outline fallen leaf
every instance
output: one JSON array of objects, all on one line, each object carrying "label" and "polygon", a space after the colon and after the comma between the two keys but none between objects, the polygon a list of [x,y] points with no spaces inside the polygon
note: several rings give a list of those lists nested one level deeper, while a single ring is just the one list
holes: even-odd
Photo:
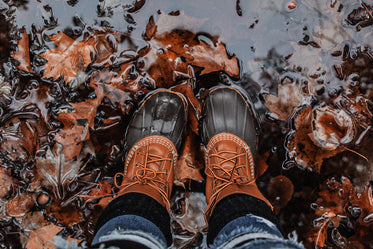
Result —
[{"label": "fallen leaf", "polygon": [[103,66],[106,64],[110,64],[114,61],[113,57],[118,48],[120,34],[106,29],[102,31],[91,31],[90,35],[86,35],[82,41],[76,41],[65,34],[61,32],[55,35],[49,37],[56,45],[57,47],[53,49],[49,49],[45,52],[39,55],[48,61],[44,66],[44,78],[52,78],[55,80],[62,76],[64,77],[65,83],[70,85],[73,89],[77,87],[88,78],[84,71],[90,63],[94,63],[98,66]]},{"label": "fallen leaf", "polygon": [[239,73],[238,61],[235,56],[228,56],[225,46],[219,41],[215,43],[211,41],[211,45],[203,41],[199,41],[196,34],[185,30],[173,30],[175,31],[165,33],[158,35],[150,41],[148,46],[140,51],[145,51],[144,59],[146,60],[146,71],[157,84],[158,87],[168,88],[174,84],[177,78],[176,71],[187,75],[189,65],[193,66],[196,73],[202,75],[212,72],[225,71],[230,77],[238,77]]},{"label": "fallen leaf", "polygon": [[8,174],[8,170],[2,167],[0,167],[0,198],[3,198],[8,195],[8,194],[12,188],[15,184],[15,179]]},{"label": "fallen leaf", "polygon": [[294,187],[292,182],[290,179],[283,175],[278,175],[278,176],[271,178],[267,186],[268,196],[269,200],[273,206],[274,207],[274,211],[277,215],[283,207],[284,208],[291,199],[294,191]]},{"label": "fallen leaf", "polygon": [[100,199],[98,203],[93,205],[98,205],[104,208],[113,200],[112,188],[109,182],[99,182],[99,187],[93,188],[90,191],[88,195],[79,195],[77,196],[81,197],[87,202],[95,200]]},{"label": "fallen leaf", "polygon": [[264,174],[269,167],[267,163],[268,157],[269,159],[270,151],[268,151],[263,154],[256,153],[255,158],[255,162],[256,176],[257,178]]},{"label": "fallen leaf", "polygon": [[44,155],[36,156],[35,159],[36,167],[35,178],[33,184],[36,187],[42,185],[44,185],[52,188],[56,197],[60,199],[64,198],[64,189],[77,175],[81,166],[83,165],[82,161],[88,154],[94,155],[94,151],[90,143],[85,143],[79,155],[76,159],[70,160],[66,160],[63,151],[63,145],[56,143],[51,150],[49,147]]},{"label": "fallen leaf", "polygon": [[64,227],[60,227],[53,224],[48,224],[50,225],[44,226],[35,230],[31,231],[29,238],[29,240],[26,245],[26,249],[41,249],[39,248],[48,249],[52,249],[56,248],[55,244],[53,242],[53,237],[57,235],[63,228]]},{"label": "fallen leaf", "polygon": [[70,205],[63,205],[60,200],[54,200],[45,210],[45,215],[52,217],[57,220],[58,223],[67,226],[72,226],[82,221],[83,217],[83,215],[82,210],[74,206]]},{"label": "fallen leaf", "polygon": [[33,206],[35,202],[35,200],[33,194],[25,192],[26,193],[19,193],[9,199],[6,206],[6,212],[8,216],[19,218],[25,216],[27,212],[31,211],[30,210]]},{"label": "fallen leaf", "polygon": [[176,185],[185,187],[185,182],[190,179],[196,181],[204,181],[200,171],[204,166],[203,154],[200,148],[200,144],[199,137],[193,132],[189,131],[186,136],[182,148],[181,153],[176,164],[174,172],[174,182]]},{"label": "fallen leaf", "polygon": [[355,135],[355,127],[352,118],[342,109],[335,109],[328,106],[314,108],[312,114],[312,134],[310,134],[310,137],[315,144],[320,147],[330,150],[334,150],[341,146],[350,143],[354,139]]},{"label": "fallen leaf", "polygon": [[90,136],[89,128],[94,129],[94,120],[96,116],[97,109],[101,102],[99,98],[89,99],[83,102],[75,103],[70,103],[74,110],[73,111],[69,110],[66,112],[61,110],[57,117],[58,120],[62,122],[64,126],[63,129],[56,133],[54,140],[63,146],[62,152],[64,155],[64,159],[67,161],[71,160],[75,158],[80,154],[83,144],[83,142],[89,140]]},{"label": "fallen leaf", "polygon": [[90,53],[93,49],[93,41],[89,42],[86,41],[78,42],[61,32],[57,34],[50,37],[49,38],[55,43],[57,47],[53,49],[49,49],[45,52],[39,55],[44,58],[48,61],[44,66],[44,78],[52,78],[55,80],[62,76],[64,77],[66,85],[70,82],[75,78],[81,73],[84,72],[87,67],[92,61]]},{"label": "fallen leaf", "polygon": [[155,37],[157,29],[157,27],[155,23],[154,18],[152,15],[149,19],[148,24],[147,22],[146,29],[144,35],[144,40],[150,40],[154,37]]},{"label": "fallen leaf", "polygon": [[345,147],[343,146],[338,147],[332,150],[324,148],[318,146],[313,142],[311,138],[312,134],[312,121],[313,123],[312,107],[308,106],[299,111],[294,121],[295,128],[295,132],[289,137],[287,144],[288,151],[288,155],[290,159],[294,159],[298,165],[304,168],[313,168],[316,172],[320,173],[321,167],[323,160],[331,157],[345,150]]},{"label": "fallen leaf", "polygon": [[285,121],[290,119],[294,113],[295,109],[302,105],[306,105],[310,104],[311,97],[304,94],[301,88],[297,83],[293,82],[285,82],[278,85],[278,96],[270,94],[263,94],[265,102],[265,106],[272,112],[271,115],[274,119],[283,120]]},{"label": "fallen leaf", "polygon": [[185,83],[177,85],[171,88],[173,91],[178,92],[182,94],[186,97],[188,104],[188,129],[191,129],[194,133],[198,135],[198,121],[201,115],[201,104],[194,94],[193,89],[192,80],[187,80]]},{"label": "fallen leaf", "polygon": [[194,58],[191,64],[203,68],[201,75],[206,74],[217,71],[224,71],[229,75],[233,77],[238,77],[239,73],[238,61],[235,55],[231,56],[228,56],[226,48],[220,41],[214,47],[208,44],[203,41],[200,41],[199,44],[189,49],[190,53]]},{"label": "fallen leaf", "polygon": [[14,51],[12,52],[13,58],[19,62],[20,63],[17,67],[21,70],[32,73],[33,71],[31,67],[30,61],[29,46],[29,38],[27,33],[25,29],[20,40],[17,41],[18,47],[18,51]]}]

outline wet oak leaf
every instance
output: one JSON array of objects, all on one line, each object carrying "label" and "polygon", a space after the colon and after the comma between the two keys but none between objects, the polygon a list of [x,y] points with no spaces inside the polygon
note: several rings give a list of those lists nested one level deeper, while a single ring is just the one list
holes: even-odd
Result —
[{"label": "wet oak leaf", "polygon": [[51,216],[57,220],[57,222],[66,226],[71,226],[78,223],[82,221],[83,217],[83,215],[82,210],[74,206],[70,205],[63,205],[60,200],[55,200],[45,209],[45,213],[47,216]]},{"label": "wet oak leaf", "polygon": [[315,135],[313,135],[312,130],[313,115],[311,106],[308,106],[299,111],[294,121],[295,128],[295,132],[291,135],[287,143],[288,153],[288,157],[294,160],[300,166],[304,168],[313,168],[316,172],[320,173],[321,167],[324,159],[332,157],[345,150],[345,146],[340,146],[334,149],[329,149],[320,147],[314,143],[313,139],[310,138]]},{"label": "wet oak leaf", "polygon": [[43,185],[49,188],[52,188],[54,195],[58,198],[63,198],[65,190],[63,189],[73,180],[74,180],[78,173],[80,168],[83,164],[83,159],[88,155],[94,155],[93,146],[89,143],[84,143],[81,151],[78,157],[71,160],[66,160],[63,151],[63,145],[56,143],[52,148],[48,148],[45,155],[39,155],[35,157],[36,168],[35,177],[33,184],[35,187]]},{"label": "wet oak leaf", "polygon": [[175,31],[165,33],[158,35],[149,42],[151,50],[150,48],[144,56],[146,62],[146,70],[151,77],[156,82],[158,87],[168,88],[175,83],[175,72],[188,73],[188,66],[193,66],[196,73],[201,75],[213,72],[224,71],[231,77],[238,77],[239,73],[238,59],[234,56],[228,56],[225,46],[219,41],[214,44],[211,40],[212,45],[197,39],[197,34],[184,30],[173,30]]},{"label": "wet oak leaf", "polygon": [[154,80],[149,77],[146,73],[143,73],[138,70],[133,63],[126,63],[121,65],[118,72],[111,71],[111,70],[99,72],[94,74],[91,79],[90,86],[95,89],[96,94],[98,100],[102,100],[105,97],[110,100],[114,108],[121,110],[123,114],[128,114],[132,105],[128,103],[128,100],[137,101],[140,93],[145,94],[151,89],[156,87]]},{"label": "wet oak leaf", "polygon": [[17,67],[21,70],[32,73],[33,71],[31,67],[30,61],[29,44],[29,38],[27,33],[25,29],[20,40],[17,41],[18,47],[18,51],[14,51],[12,52],[13,58],[19,62],[20,63]]},{"label": "wet oak leaf", "polygon": [[96,116],[98,106],[100,105],[100,99],[97,98],[93,99],[89,99],[83,102],[75,103],[69,103],[75,110],[71,112],[62,112],[58,114],[57,119],[62,122],[64,126],[62,130],[56,133],[54,140],[63,146],[62,152],[66,161],[71,160],[75,157],[79,156],[83,145],[83,142],[89,140],[90,136],[89,129],[94,129],[94,120]]},{"label": "wet oak leaf", "polygon": [[80,42],[76,41],[65,34],[61,32],[57,34],[50,37],[49,38],[55,43],[57,47],[53,49],[49,49],[45,52],[39,55],[48,61],[44,66],[44,78],[52,78],[55,80],[62,76],[64,77],[66,85],[78,76],[79,72],[84,72],[88,65],[92,62],[91,53],[93,44],[93,40]]},{"label": "wet oak leaf", "polygon": [[278,84],[278,96],[270,94],[263,94],[265,102],[265,106],[271,111],[271,116],[276,119],[285,121],[292,117],[296,108],[302,105],[310,103],[310,96],[306,96],[302,91],[301,87],[294,82],[292,83],[288,83]]},{"label": "wet oak leaf", "polygon": [[189,49],[190,54],[193,56],[193,61],[190,63],[195,66],[204,67],[200,75],[206,74],[217,71],[223,71],[232,77],[239,77],[239,72],[238,61],[235,55],[231,56],[232,57],[228,56],[227,51],[225,45],[219,41],[214,48],[203,41],[200,41],[199,44]]},{"label": "wet oak leaf", "polygon": [[55,244],[53,242],[54,235],[55,236],[64,228],[53,224],[49,224],[49,225],[44,226],[35,230],[31,231],[29,238],[29,240],[26,245],[26,249],[41,249],[39,248],[46,249],[52,249],[56,248]]},{"label": "wet oak leaf", "polygon": [[342,109],[335,109],[328,106],[321,107],[313,109],[312,130],[312,135],[309,136],[315,144],[320,147],[330,150],[334,150],[341,146],[350,143],[354,139],[355,135],[355,127],[352,118]]},{"label": "wet oak leaf", "polygon": [[[341,223],[343,220],[343,224],[349,224],[350,229],[353,229],[354,233],[346,238],[346,244],[351,246],[352,245],[359,244],[361,240],[369,240],[372,232],[373,212],[373,200],[371,187],[369,186],[361,193],[357,192],[355,188],[347,177],[341,177],[340,181],[333,179],[328,179],[326,183],[318,194],[320,196],[316,201],[316,206],[315,213],[318,218],[314,220],[315,228],[309,235],[308,239],[315,242],[319,246],[323,246],[326,239],[330,240],[327,233],[328,229],[340,229]],[[338,233],[341,237],[343,233]]]}]

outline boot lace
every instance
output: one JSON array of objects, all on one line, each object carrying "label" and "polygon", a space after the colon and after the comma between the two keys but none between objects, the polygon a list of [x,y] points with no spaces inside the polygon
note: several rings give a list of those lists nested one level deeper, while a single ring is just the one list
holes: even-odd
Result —
[{"label": "boot lace", "polygon": [[166,161],[172,162],[172,159],[155,154],[149,153],[149,145],[147,144],[145,152],[137,151],[135,154],[145,156],[145,160],[144,163],[136,162],[136,165],[138,168],[135,173],[135,177],[134,181],[127,182],[120,185],[117,182],[117,176],[123,176],[123,182],[126,177],[124,173],[119,172],[115,174],[114,181],[115,186],[121,190],[124,190],[134,185],[139,184],[144,184],[149,186],[157,190],[165,201],[168,209],[170,208],[170,203],[167,194],[164,189],[167,189],[168,185],[166,179],[159,176],[163,174],[168,175],[167,169],[166,171],[159,171],[149,168],[148,169],[148,165],[152,163],[160,163]]},{"label": "boot lace", "polygon": [[[209,155],[210,159],[214,157],[218,159],[216,164],[211,164],[206,168],[205,172],[207,176],[211,177],[220,181],[220,183],[215,187],[216,191],[212,194],[211,199],[212,200],[225,188],[233,184],[248,185],[254,181],[247,177],[239,174],[239,169],[249,166],[245,164],[237,164],[239,157],[246,157],[247,155],[245,152],[241,153],[234,151],[220,151],[216,153]],[[234,164],[234,167],[228,168],[222,165],[227,162],[230,162]]]}]

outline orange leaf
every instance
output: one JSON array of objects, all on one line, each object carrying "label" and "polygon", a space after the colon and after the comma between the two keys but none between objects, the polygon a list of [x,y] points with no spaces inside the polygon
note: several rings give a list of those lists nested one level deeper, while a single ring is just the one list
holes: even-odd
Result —
[{"label": "orange leaf", "polygon": [[181,155],[180,155],[175,168],[174,175],[174,181],[176,185],[183,186],[186,180],[191,179],[197,181],[202,181],[203,179],[201,175],[200,171],[204,166],[203,160],[203,156],[200,147],[200,142],[198,136],[194,133],[189,130],[188,134],[185,139],[182,149]]},{"label": "orange leaf", "polygon": [[29,240],[26,245],[26,249],[36,249],[45,248],[52,249],[56,248],[56,247],[53,242],[53,237],[57,235],[63,228],[55,225],[53,224],[49,224],[51,225],[44,226],[35,230],[31,231],[29,238]]},{"label": "orange leaf", "polygon": [[212,46],[202,41],[198,41],[197,35],[189,31],[183,30],[173,30],[175,31],[165,33],[156,37],[149,42],[151,48],[144,57],[147,62],[147,66],[146,70],[155,81],[158,87],[168,88],[174,84],[175,80],[175,72],[180,72],[187,75],[189,65],[194,66],[196,73],[205,74],[212,72],[224,71],[229,75],[233,77],[237,77],[239,73],[238,61],[235,56],[229,57],[224,45],[220,42]]},{"label": "orange leaf", "polygon": [[191,63],[193,65],[204,68],[201,73],[201,75],[206,74],[217,71],[225,71],[229,75],[233,77],[238,77],[239,73],[238,61],[235,55],[231,57],[228,56],[225,46],[220,42],[217,43],[216,47],[212,47],[206,43],[201,40],[198,45],[190,48],[190,53],[194,59]]},{"label": "orange leaf", "polygon": [[44,77],[56,79],[63,75],[66,84],[70,82],[75,78],[81,73],[83,73],[92,60],[90,54],[93,49],[93,42],[78,42],[61,32],[49,38],[55,43],[57,47],[53,49],[49,49],[45,52],[39,55],[49,61],[44,65]]},{"label": "orange leaf", "polygon": [[94,129],[94,119],[96,116],[97,109],[100,103],[99,99],[89,99],[84,102],[74,103],[69,104],[76,110],[72,112],[64,112],[59,114],[56,118],[63,123],[64,127],[61,131],[58,132],[54,138],[55,141],[64,146],[62,151],[65,156],[65,160],[67,161],[72,159],[80,154],[84,141],[88,140],[90,136],[89,132],[89,128]]},{"label": "orange leaf", "polygon": [[9,192],[14,184],[14,180],[13,177],[10,176],[5,168],[1,167],[0,168],[0,198],[4,198]]},{"label": "orange leaf", "polygon": [[13,58],[19,62],[20,63],[17,67],[21,70],[28,72],[33,72],[33,71],[30,64],[29,43],[29,38],[27,33],[25,29],[20,40],[18,40],[18,51],[14,51],[12,52]]}]

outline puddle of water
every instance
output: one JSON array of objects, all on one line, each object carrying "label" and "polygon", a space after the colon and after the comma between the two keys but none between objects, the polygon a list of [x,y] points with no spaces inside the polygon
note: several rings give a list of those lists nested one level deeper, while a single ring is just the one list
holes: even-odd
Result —
[{"label": "puddle of water", "polygon": [[[174,31],[178,35],[183,34],[187,45],[202,42],[217,48],[218,41],[225,45],[229,57],[236,55],[240,70],[237,76],[229,78],[223,73],[197,74],[197,91],[203,96],[203,89],[213,86],[218,81],[239,85],[249,92],[260,120],[262,139],[258,152],[262,155],[269,151],[266,162],[270,167],[258,181],[259,187],[276,201],[275,193],[267,185],[273,177],[282,174],[288,177],[294,186],[293,197],[286,206],[282,201],[278,216],[285,233],[296,230],[308,249],[314,246],[310,240],[313,220],[317,218],[311,204],[316,202],[320,188],[330,177],[348,176],[361,194],[372,179],[372,156],[370,152],[373,73],[372,38],[372,6],[357,1],[337,0],[319,1],[259,1],[239,0],[228,4],[225,0],[209,1],[130,1],[104,0],[36,1],[9,0],[0,2],[0,103],[1,165],[12,178],[12,187],[1,196],[0,244],[2,248],[18,248],[28,242],[30,214],[43,212],[50,222],[67,226],[60,234],[90,242],[93,235],[94,223],[103,208],[84,203],[76,194],[87,194],[96,183],[106,181],[112,184],[114,172],[121,171],[124,159],[123,134],[133,107],[156,82],[146,75],[151,71],[153,62],[172,55],[173,51],[164,43],[147,38],[146,28],[151,18],[157,26],[156,36]],[[264,103],[266,94],[279,95],[279,84],[294,84],[309,97],[307,104],[315,109],[326,105],[345,110],[354,119],[354,138],[344,151],[324,161],[319,175],[302,165],[299,154],[303,153],[300,144],[295,151],[286,147],[293,138],[297,122],[296,117],[302,110],[301,106],[293,106],[288,119],[278,121]],[[51,36],[63,32],[77,43],[95,39],[89,54],[93,62],[74,76],[74,84],[66,85],[63,78],[42,79],[46,61],[40,54],[57,47]],[[173,199],[175,211],[174,230],[175,244],[181,248],[204,247],[205,228],[201,219],[204,206],[201,182],[195,184],[185,193],[178,188]],[[77,109],[87,98],[94,111],[89,113],[91,119],[84,122],[79,118],[82,127],[78,136],[87,136],[86,130],[90,130],[88,142],[83,138],[79,148],[82,152],[67,163],[61,159],[61,153],[53,149],[56,135],[69,121],[61,121],[61,113]],[[360,218],[353,221],[354,234],[347,236],[341,226],[331,230],[325,245],[348,249],[354,244],[371,247],[373,242],[365,233],[372,232],[372,225],[361,225]],[[29,45],[32,74],[19,70],[10,52],[15,51],[23,29],[29,34]],[[11,216],[4,206],[17,195],[25,193],[36,201],[28,215]],[[63,163],[58,169],[65,178],[58,177],[43,179],[38,172],[42,167],[50,176],[58,160]],[[102,85],[94,89],[90,83],[94,80],[99,83],[109,79],[113,82],[114,89]],[[37,202],[41,193],[55,200],[51,205]],[[164,63],[163,67],[173,66],[185,76],[187,67]],[[102,102],[94,103],[100,97],[98,88],[104,94],[113,93],[110,98],[102,96]],[[163,83],[170,87],[174,82],[171,74]],[[70,223],[66,223],[66,210],[73,211]],[[176,211],[184,205],[191,209],[191,213]],[[369,204],[363,211],[363,217],[369,217]],[[131,80],[122,86],[123,74]],[[61,205],[60,216],[51,215]],[[155,51],[142,56],[149,46]],[[73,170],[68,174],[64,173],[65,166]],[[313,133],[310,123],[307,131]],[[196,220],[189,219],[193,215],[198,216]],[[363,102],[356,100],[363,97]]]}]

